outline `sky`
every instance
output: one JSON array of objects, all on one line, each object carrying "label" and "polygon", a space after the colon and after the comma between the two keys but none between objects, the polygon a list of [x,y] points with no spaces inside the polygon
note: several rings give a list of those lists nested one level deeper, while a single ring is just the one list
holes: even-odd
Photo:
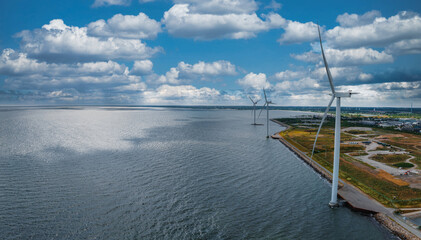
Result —
[{"label": "sky", "polygon": [[321,28],[322,40],[336,90],[360,93],[342,101],[342,106],[375,107],[421,107],[421,5],[418,0],[355,0],[351,1],[269,0],[82,0],[16,0],[0,2],[0,105],[113,105],[251,105],[249,98],[262,99],[262,88],[267,89],[268,97],[279,106],[325,106],[329,101],[330,89],[322,59],[318,40],[317,23]]}]

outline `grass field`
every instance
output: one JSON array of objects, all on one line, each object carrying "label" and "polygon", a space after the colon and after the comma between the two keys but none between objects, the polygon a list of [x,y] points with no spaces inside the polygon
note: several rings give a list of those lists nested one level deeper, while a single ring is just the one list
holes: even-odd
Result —
[{"label": "grass field", "polygon": [[400,162],[392,165],[396,167],[406,168],[410,168],[414,167],[414,165],[410,163],[404,162]]},{"label": "grass field", "polygon": [[388,164],[393,164],[401,162],[403,162],[409,158],[410,158],[410,156],[406,154],[376,154],[376,155],[369,157],[372,159],[376,161]]},{"label": "grass field", "polygon": [[[374,198],[386,206],[391,207],[421,207],[421,190],[409,187],[406,182],[396,178],[386,172],[382,173],[350,156],[347,156],[342,153],[351,152],[355,152],[360,155],[365,146],[358,145],[342,144],[341,150],[340,177],[349,182]],[[332,171],[333,165],[333,138],[334,133],[332,127],[332,121],[326,123],[327,127],[323,127],[320,133],[313,158],[316,161],[328,170]],[[317,129],[313,129],[301,128],[297,125],[282,133],[281,134],[286,140],[305,153],[310,156],[315,136]],[[380,160],[389,164],[394,164],[401,163],[409,157],[407,154],[393,155],[377,156]],[[286,121],[279,119],[279,120],[288,124],[300,122],[300,119],[289,119]],[[345,133],[341,139],[343,141],[351,135]],[[421,162],[421,158],[416,158],[414,162]]]}]

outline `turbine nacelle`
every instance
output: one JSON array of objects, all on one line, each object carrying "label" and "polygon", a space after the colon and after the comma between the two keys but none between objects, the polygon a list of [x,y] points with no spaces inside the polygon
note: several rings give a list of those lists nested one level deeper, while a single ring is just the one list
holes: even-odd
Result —
[{"label": "turbine nacelle", "polygon": [[332,94],[328,94],[335,97],[336,98],[348,98],[352,96],[350,95],[357,94],[359,93],[353,93],[351,90],[347,92],[336,92]]}]

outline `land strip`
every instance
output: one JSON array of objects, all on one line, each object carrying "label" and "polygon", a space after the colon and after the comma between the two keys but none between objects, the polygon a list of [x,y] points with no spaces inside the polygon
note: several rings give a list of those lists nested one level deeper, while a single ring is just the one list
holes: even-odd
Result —
[{"label": "land strip", "polygon": [[[411,223],[402,219],[394,214],[395,210],[394,208],[389,208],[384,206],[377,201],[346,181],[340,180],[338,195],[347,202],[347,205],[354,210],[374,214],[375,218],[395,234],[401,238],[406,239],[421,239],[421,232]],[[277,139],[298,156],[302,160],[309,165],[317,172],[330,181],[332,174],[330,171],[309,157],[302,151],[292,144],[279,133],[275,134],[271,137]],[[277,120],[271,120],[276,123],[277,123],[286,128],[284,131],[292,127]]]}]

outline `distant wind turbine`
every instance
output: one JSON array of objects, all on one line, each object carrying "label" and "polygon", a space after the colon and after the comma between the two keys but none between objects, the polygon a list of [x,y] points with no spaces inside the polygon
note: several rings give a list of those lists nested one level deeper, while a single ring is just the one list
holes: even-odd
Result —
[{"label": "distant wind turbine", "polygon": [[269,106],[270,104],[274,104],[272,101],[268,101],[267,96],[264,88],[263,90],[265,99],[265,103],[259,114],[259,118],[261,113],[262,112],[264,107],[266,106],[267,118],[267,134],[266,138],[269,138]]},{"label": "distant wind turbine", "polygon": [[318,25],[318,32],[322,55],[325,67],[332,92],[331,96],[332,96],[330,101],[325,111],[318,129],[315,140],[313,146],[311,157],[313,157],[314,152],[318,136],[324,121],[331,106],[334,99],[336,98],[336,111],[335,128],[334,151],[334,163],[333,172],[332,187],[331,200],[329,204],[332,208],[338,206],[337,197],[338,182],[339,168],[340,146],[341,122],[341,98],[349,98],[353,94],[351,90],[347,92],[336,92],[334,87],[332,78],[324,52],[321,38],[320,29]]},{"label": "distant wind turbine", "polygon": [[254,122],[252,125],[258,125],[256,122],[256,104],[261,100],[258,100],[254,101],[249,95],[249,98],[253,104],[253,108]]}]

